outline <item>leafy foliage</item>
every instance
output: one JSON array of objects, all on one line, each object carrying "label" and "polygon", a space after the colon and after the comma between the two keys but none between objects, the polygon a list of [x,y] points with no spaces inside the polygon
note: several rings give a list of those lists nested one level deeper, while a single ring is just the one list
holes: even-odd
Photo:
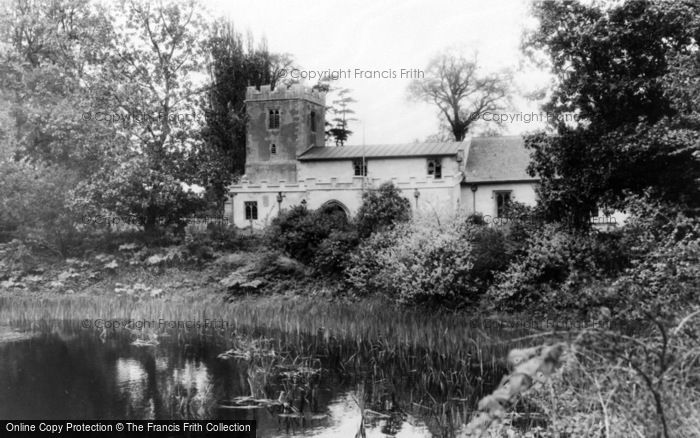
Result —
[{"label": "leafy foliage", "polygon": [[484,292],[492,283],[496,274],[504,270],[508,267],[510,260],[508,253],[508,242],[507,235],[501,230],[485,227],[480,227],[475,230],[471,239],[472,248],[473,264],[471,274],[477,283],[480,292]]},{"label": "leafy foliage", "polygon": [[597,281],[607,278],[612,278],[625,267],[626,254],[624,245],[618,245],[617,239],[606,236],[569,231],[564,226],[549,224],[530,237],[529,236],[524,254],[513,261],[505,271],[496,274],[493,286],[489,289],[488,296],[497,307],[510,310],[537,309],[585,309],[597,304],[592,300],[583,300],[580,294],[581,289],[592,284],[598,285]]},{"label": "leafy foliage", "polygon": [[356,230],[351,228],[332,231],[327,238],[321,241],[317,249],[314,259],[314,266],[320,271],[331,275],[343,273],[349,266],[350,255],[358,245],[360,241],[359,235]]},{"label": "leafy foliage", "polygon": [[100,172],[94,180],[81,182],[75,191],[76,195],[73,201],[74,208],[89,212],[92,206],[99,206],[99,209],[92,208],[93,214],[99,214],[103,209],[112,213],[127,222],[134,218],[147,231],[153,231],[157,228],[183,224],[184,218],[204,208],[204,201],[201,196],[185,189],[173,175],[150,166],[148,161],[143,156],[135,156],[115,165],[116,171],[109,168],[110,174]]},{"label": "leafy foliage", "polygon": [[0,201],[2,205],[0,209],[0,242],[17,238],[27,243],[47,249],[59,255],[65,255],[71,246],[75,244],[79,236],[76,227],[77,215],[65,207],[67,194],[74,183],[74,177],[70,172],[52,167],[31,164],[25,161],[0,161]]},{"label": "leafy foliage", "polygon": [[359,294],[384,293],[403,303],[460,301],[472,302],[478,298],[478,287],[472,272],[474,264],[473,247],[471,241],[476,228],[461,220],[453,220],[441,226],[428,222],[413,221],[400,224],[389,230],[372,234],[367,240],[361,243],[358,249],[352,256],[346,274],[349,282]]},{"label": "leafy foliage", "polygon": [[[328,127],[326,133],[327,138],[333,137],[336,146],[343,146],[352,132],[348,127],[351,121],[357,121],[350,116],[355,113],[349,106],[357,101],[349,95],[351,90],[346,88],[342,88],[337,91],[337,98],[332,103],[330,111],[333,116],[332,123],[328,123]],[[329,89],[335,91],[337,90]]]},{"label": "leafy foliage", "polygon": [[635,198],[631,225],[626,231],[634,245],[632,249],[633,259],[631,265],[612,285],[613,294],[621,299],[611,307],[619,317],[627,320],[648,319],[651,314],[660,321],[671,320],[690,305],[700,304],[700,220],[685,215],[683,211],[675,207],[654,202],[649,202],[643,198]]},{"label": "leafy foliage", "polygon": [[225,187],[235,178],[245,172],[246,123],[245,94],[248,86],[258,86],[269,84],[273,87],[290,85],[290,77],[284,78],[287,70],[293,67],[294,63],[292,56],[288,54],[271,53],[264,42],[256,47],[254,42],[250,36],[246,39],[236,30],[232,22],[224,19],[219,19],[212,24],[205,48],[211,56],[211,62],[206,66],[209,73],[209,87],[202,99],[205,121],[202,134],[208,146],[197,158],[205,186],[209,188],[214,198],[220,201],[225,195]]},{"label": "leafy foliage", "polygon": [[[61,207],[52,203],[57,210],[76,209],[128,217],[138,216],[143,226],[150,229],[162,224],[170,224],[203,205],[198,197],[182,189],[183,184],[197,184],[196,162],[191,159],[203,145],[198,126],[191,116],[185,124],[182,116],[190,115],[200,90],[194,84],[194,78],[202,69],[205,60],[202,41],[206,24],[195,2],[165,2],[155,6],[139,1],[124,2],[109,9],[85,0],[21,1],[4,4],[3,26],[1,55],[8,65],[0,73],[4,85],[1,98],[10,104],[16,144],[11,145],[11,157],[28,160],[38,166],[52,166],[52,172],[65,174],[65,181],[73,183],[56,200],[62,200]],[[30,173],[31,168],[19,166]],[[29,217],[25,223],[34,223]]]},{"label": "leafy foliage", "polygon": [[385,182],[378,189],[366,191],[363,195],[363,202],[356,216],[356,222],[358,233],[364,239],[374,232],[387,229],[398,223],[410,220],[411,214],[410,204],[407,198],[402,197],[399,190],[390,182]]},{"label": "leafy foliage", "polygon": [[[281,249],[290,256],[304,263],[308,264],[316,259],[319,246],[334,232],[349,230],[349,224],[344,213],[333,208],[323,208],[316,210],[309,210],[302,206],[295,206],[289,210],[285,211],[278,217],[274,219],[266,232],[270,245]],[[325,252],[333,252],[331,248],[325,248]]]},{"label": "leafy foliage", "polygon": [[9,109],[12,119],[13,135],[17,143],[13,152],[15,158],[27,158],[34,162],[62,166],[84,177],[99,169],[102,157],[123,146],[124,140],[110,124],[86,120],[98,106],[96,102],[99,94],[92,86],[97,83],[104,62],[109,53],[109,43],[114,34],[112,23],[107,11],[101,6],[93,5],[87,0],[31,1],[22,0],[15,2],[3,2],[0,17],[1,41],[0,52],[3,62],[0,81],[3,85],[0,94],[2,106]]},{"label": "leafy foliage", "polygon": [[590,211],[599,206],[622,207],[628,194],[649,192],[657,198],[697,208],[700,194],[697,182],[700,177],[698,108],[691,78],[699,74],[696,43],[700,25],[700,7],[695,2],[637,1],[630,0],[608,7],[595,3],[545,1],[538,3],[534,11],[541,25],[526,39],[525,46],[533,54],[544,53],[558,79],[558,84],[544,109],[557,115],[576,112],[581,122],[573,127],[555,117],[551,119],[558,136],[539,134],[529,137],[526,143],[533,151],[529,172],[542,178],[538,196],[547,220],[564,221],[576,228],[588,228]]}]

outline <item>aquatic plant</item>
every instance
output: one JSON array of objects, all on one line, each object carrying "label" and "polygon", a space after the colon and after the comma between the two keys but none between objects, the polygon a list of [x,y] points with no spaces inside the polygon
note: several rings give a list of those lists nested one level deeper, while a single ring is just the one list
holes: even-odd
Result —
[{"label": "aquatic plant", "polygon": [[[94,327],[96,321],[130,321],[125,326],[131,339],[149,339],[169,334],[184,343],[193,336],[219,340],[223,357],[243,365],[249,392],[234,400],[219,400],[219,404],[234,409],[268,409],[289,427],[311,421],[320,421],[325,412],[318,408],[318,389],[327,373],[366,386],[366,408],[381,415],[368,416],[370,423],[380,422],[389,430],[409,414],[422,419],[437,433],[452,437],[469,418],[469,414],[481,395],[493,389],[506,369],[505,357],[511,347],[526,346],[525,341],[505,342],[536,332],[515,320],[505,321],[488,320],[457,313],[424,312],[397,307],[379,298],[357,302],[341,300],[333,301],[302,297],[242,298],[225,304],[220,296],[197,293],[174,296],[166,292],[159,298],[144,297],[139,299],[105,293],[101,296],[0,295],[0,321],[10,321],[15,326],[44,331],[69,323],[108,338],[124,331],[123,327]],[[187,328],[171,322],[196,322]]]}]

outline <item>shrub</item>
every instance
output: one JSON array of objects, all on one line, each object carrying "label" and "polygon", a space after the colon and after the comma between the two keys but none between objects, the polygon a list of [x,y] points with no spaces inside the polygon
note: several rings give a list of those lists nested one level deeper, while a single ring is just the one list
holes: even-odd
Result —
[{"label": "shrub", "polygon": [[477,283],[472,275],[473,259],[471,238],[476,231],[475,227],[461,219],[456,219],[441,225],[420,221],[414,221],[397,225],[393,229],[373,234],[365,241],[351,257],[347,274],[348,281],[358,293],[365,294],[373,290],[385,293],[399,301],[405,303],[465,301],[472,302],[478,298],[478,290]]},{"label": "shrub", "polygon": [[488,295],[496,307],[507,310],[518,310],[539,308],[543,309],[562,308],[583,310],[589,307],[600,304],[594,296],[588,296],[589,300],[583,300],[580,292],[585,286],[595,283],[600,279],[614,277],[624,264],[625,249],[613,238],[600,237],[593,233],[572,232],[557,224],[548,224],[528,239],[522,256],[516,258],[505,271],[496,274],[495,282],[489,290]]},{"label": "shrub", "polygon": [[356,248],[360,241],[357,231],[351,229],[347,230],[333,230],[328,237],[320,242],[314,258],[314,265],[318,270],[327,274],[336,275],[340,275],[348,266],[351,252]]},{"label": "shrub", "polygon": [[202,261],[214,259],[214,240],[209,232],[195,230],[186,234],[185,239],[185,247],[189,255],[195,260]]},{"label": "shrub", "polygon": [[69,250],[81,240],[81,234],[76,230],[77,215],[72,213],[67,204],[75,179],[71,172],[59,169],[21,161],[8,160],[0,161],[0,231],[0,241],[7,241],[16,238],[30,245],[46,248],[57,254],[66,255]]},{"label": "shrub", "polygon": [[496,274],[505,270],[508,266],[511,257],[508,253],[508,240],[506,234],[502,231],[498,229],[483,226],[475,228],[472,239],[472,250],[473,260],[472,275],[478,286],[480,292],[485,292],[493,282]]},{"label": "shrub", "polygon": [[385,182],[378,189],[366,191],[363,195],[363,202],[356,216],[356,225],[360,237],[365,238],[377,231],[388,229],[398,223],[409,221],[411,214],[410,203],[407,198],[402,197],[399,190],[390,182]]},{"label": "shrub", "polygon": [[345,273],[346,281],[356,294],[361,295],[367,295],[374,292],[379,293],[385,290],[385,278],[379,273],[386,269],[384,264],[385,260],[381,255],[395,244],[395,233],[388,231],[371,234],[367,239],[361,241],[359,245],[350,255]]},{"label": "shrub", "polygon": [[296,206],[285,212],[273,220],[266,233],[266,238],[271,246],[282,249],[289,256],[303,263],[309,264],[314,261],[322,241],[330,236],[333,231],[344,231],[349,230],[350,226],[344,213],[332,208],[323,208],[313,211],[301,206]]},{"label": "shrub", "polygon": [[145,231],[157,232],[159,228],[166,228],[170,226],[181,227],[186,218],[207,208],[207,201],[200,195],[183,187],[184,181],[180,178],[184,172],[173,170],[173,163],[163,166],[149,162],[144,156],[124,156],[117,162],[106,165],[91,178],[82,180],[75,190],[78,195],[75,204],[76,208],[84,210],[96,209],[103,210],[128,222],[136,221]]},{"label": "shrub", "polygon": [[632,224],[624,230],[626,239],[634,243],[632,250],[633,258],[631,265],[614,283],[612,293],[619,299],[613,309],[618,316],[627,319],[647,318],[651,314],[662,320],[669,319],[689,306],[700,304],[700,218],[687,216],[682,210],[670,206],[648,204],[643,201],[637,201],[633,207]]}]

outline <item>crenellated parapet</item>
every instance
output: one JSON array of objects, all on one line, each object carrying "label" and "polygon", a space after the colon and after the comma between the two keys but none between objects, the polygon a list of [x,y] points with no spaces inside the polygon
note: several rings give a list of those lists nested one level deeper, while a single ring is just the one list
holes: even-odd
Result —
[{"label": "crenellated parapet", "polygon": [[253,101],[277,100],[290,99],[303,99],[325,107],[326,93],[313,90],[300,84],[294,84],[288,88],[284,86],[279,86],[272,90],[270,85],[262,85],[259,90],[253,86],[248,86],[246,93],[246,101]]},{"label": "crenellated parapet", "polygon": [[389,179],[354,177],[350,180],[335,178],[322,179],[318,178],[306,178],[294,183],[283,181],[272,182],[263,180],[259,182],[252,183],[244,179],[238,184],[229,185],[229,192],[276,192],[319,190],[365,190],[379,187],[384,182],[391,181],[399,190],[408,190],[453,187],[460,184],[462,176],[460,172],[458,175],[451,175],[436,179],[429,176],[420,178],[412,177],[402,179],[396,178]]}]

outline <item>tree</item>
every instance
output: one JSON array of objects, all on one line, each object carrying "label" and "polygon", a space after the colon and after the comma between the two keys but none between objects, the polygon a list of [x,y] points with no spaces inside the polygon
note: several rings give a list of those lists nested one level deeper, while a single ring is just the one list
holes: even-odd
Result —
[{"label": "tree", "polygon": [[[559,82],[544,109],[556,116],[549,118],[557,136],[538,134],[526,138],[526,145],[533,150],[529,173],[540,177],[539,200],[546,218],[567,223],[576,228],[588,228],[590,213],[598,206],[624,208],[628,195],[652,192],[657,199],[684,205],[693,211],[700,206],[700,164],[698,150],[700,135],[697,120],[698,107],[692,84],[687,78],[697,77],[697,47],[699,4],[692,2],[629,1],[604,8],[595,3],[545,1],[538,4],[534,11],[540,26],[526,38],[525,48],[530,55],[545,54]],[[580,122],[574,126],[565,123],[560,115],[572,112],[578,113]]]},{"label": "tree", "polygon": [[110,17],[106,9],[87,0],[16,1],[2,2],[0,14],[0,106],[3,110],[0,125],[0,203],[3,207],[0,216],[0,239],[17,238],[28,244],[37,245],[65,255],[72,245],[78,243],[76,227],[80,213],[72,209],[73,190],[80,181],[93,177],[110,157],[124,148],[127,143],[113,125],[94,121],[92,116],[101,103],[96,89],[104,61],[110,51],[110,42],[114,35]]},{"label": "tree", "polygon": [[355,113],[349,106],[357,101],[350,96],[351,89],[341,88],[333,85],[334,78],[328,77],[323,77],[311,88],[314,91],[325,93],[337,93],[337,98],[332,101],[331,106],[327,107],[325,125],[325,139],[327,143],[332,138],[337,146],[343,146],[349,137],[353,132],[348,129],[349,122],[358,120],[348,116]]},{"label": "tree", "polygon": [[271,85],[273,89],[277,86],[288,86],[295,81],[285,72],[294,67],[293,57],[288,54],[270,53],[264,40],[257,47],[251,35],[245,38],[236,30],[232,22],[226,19],[219,19],[212,25],[207,44],[207,50],[210,56],[208,67],[209,79],[207,92],[203,96],[201,104],[204,110],[206,122],[202,133],[206,145],[197,159],[204,184],[208,189],[208,195],[216,202],[221,202],[226,194],[227,186],[245,171],[246,145],[246,124],[247,120],[245,102],[247,86]]},{"label": "tree", "polygon": [[343,88],[337,89],[337,99],[333,100],[330,112],[333,116],[332,123],[327,123],[328,129],[325,137],[334,139],[336,146],[343,146],[352,132],[348,128],[349,122],[358,120],[349,116],[355,113],[349,106],[353,103],[357,101],[350,96],[351,89]]},{"label": "tree", "polygon": [[26,158],[35,163],[62,166],[84,177],[99,169],[102,158],[115,148],[120,148],[123,142],[111,125],[92,121],[91,117],[97,106],[97,97],[94,87],[99,81],[98,77],[109,51],[109,42],[114,35],[109,15],[105,9],[86,0],[33,1],[19,0],[15,2],[4,2],[0,20],[1,57],[3,67],[0,71],[0,97],[5,107],[11,108],[15,128],[7,135],[14,135],[16,142],[15,159]]},{"label": "tree", "polygon": [[114,21],[119,24],[111,51],[98,83],[103,108],[122,117],[119,127],[124,136],[129,139],[128,148],[118,153],[100,172],[101,177],[83,181],[79,187],[80,199],[123,216],[135,216],[148,232],[161,225],[176,222],[189,213],[201,207],[201,198],[183,188],[183,184],[193,184],[198,182],[188,160],[203,143],[193,109],[204,90],[204,86],[197,86],[197,78],[204,70],[207,23],[199,13],[200,7],[195,1],[182,2],[168,1],[152,5],[145,1],[132,0],[121,3],[123,15]]},{"label": "tree", "polygon": [[438,107],[441,116],[448,123],[455,141],[463,141],[472,124],[485,112],[496,112],[504,109],[509,101],[509,74],[505,72],[481,75],[479,71],[476,56],[470,60],[459,54],[445,52],[435,57],[429,64],[426,70],[424,79],[415,79],[409,87],[409,95],[414,99],[434,104]]}]

